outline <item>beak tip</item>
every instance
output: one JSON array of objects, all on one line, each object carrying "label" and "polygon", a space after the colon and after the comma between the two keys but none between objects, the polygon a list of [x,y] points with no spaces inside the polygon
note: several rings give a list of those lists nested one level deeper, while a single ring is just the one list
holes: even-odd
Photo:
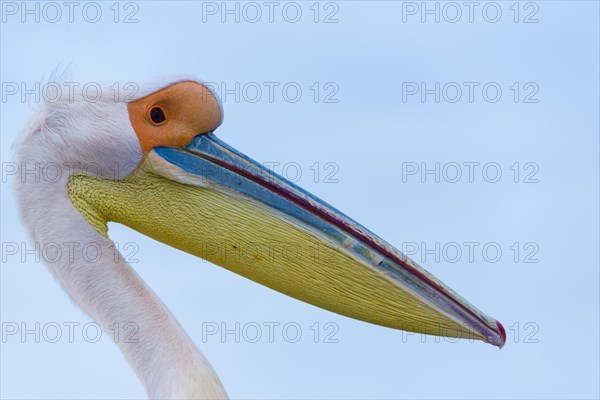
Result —
[{"label": "beak tip", "polygon": [[506,333],[505,329],[502,324],[498,321],[496,319],[495,323],[496,322],[498,328],[498,332],[500,337],[500,341],[497,343],[493,343],[500,349],[502,349],[505,344],[506,340]]}]

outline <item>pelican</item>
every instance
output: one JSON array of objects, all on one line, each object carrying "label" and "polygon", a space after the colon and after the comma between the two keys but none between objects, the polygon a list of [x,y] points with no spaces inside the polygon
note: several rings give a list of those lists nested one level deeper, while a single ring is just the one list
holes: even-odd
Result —
[{"label": "pelican", "polygon": [[[138,342],[118,341],[118,347],[143,384],[150,398],[226,398],[228,394],[208,361],[166,307],[123,258],[114,256],[114,244],[108,236],[107,222],[120,223],[168,245],[200,257],[279,292],[339,314],[378,325],[426,334],[483,341],[501,348],[507,338],[501,323],[483,313],[395,248],[346,215],[225,143],[213,133],[223,123],[223,106],[215,93],[201,81],[187,76],[151,81],[130,99],[106,94],[92,102],[80,96],[42,103],[16,144],[16,160],[25,172],[50,164],[69,167],[59,179],[33,179],[26,174],[15,184],[20,213],[31,239],[41,246],[92,245],[101,251],[93,263],[81,251],[74,251],[47,266],[71,298],[105,330],[116,324],[136,323],[140,333]],[[296,257],[252,251],[245,257],[226,256],[274,241],[294,244]]]}]

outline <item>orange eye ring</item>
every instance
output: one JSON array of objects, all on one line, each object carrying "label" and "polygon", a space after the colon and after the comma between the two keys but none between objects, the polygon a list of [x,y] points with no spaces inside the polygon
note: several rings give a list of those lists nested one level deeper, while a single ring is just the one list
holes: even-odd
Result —
[{"label": "orange eye ring", "polygon": [[[181,147],[185,146],[199,133],[213,131],[221,124],[222,117],[220,105],[217,98],[213,95],[209,88],[197,82],[189,81],[182,81],[164,88],[127,104],[128,113],[132,127],[138,138],[144,156],[155,147],[166,146]],[[154,107],[160,109],[153,111]]]}]

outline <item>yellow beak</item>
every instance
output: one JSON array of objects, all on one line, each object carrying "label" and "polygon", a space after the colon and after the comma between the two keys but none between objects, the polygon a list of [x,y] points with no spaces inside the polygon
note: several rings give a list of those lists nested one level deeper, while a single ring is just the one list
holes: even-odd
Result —
[{"label": "yellow beak", "polygon": [[480,311],[396,249],[342,213],[224,143],[211,133],[199,135],[185,148],[158,147],[151,150],[137,169],[124,180],[107,180],[82,174],[72,175],[69,184],[69,192],[73,203],[86,219],[103,235],[107,235],[107,220],[121,223],[164,243],[212,262],[282,293],[334,312],[371,323],[409,331],[442,336],[477,339],[502,347],[507,339],[502,325]]}]

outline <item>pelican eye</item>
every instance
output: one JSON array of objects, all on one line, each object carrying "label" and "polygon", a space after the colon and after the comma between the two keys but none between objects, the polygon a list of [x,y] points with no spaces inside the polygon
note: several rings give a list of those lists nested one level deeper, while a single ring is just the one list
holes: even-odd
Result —
[{"label": "pelican eye", "polygon": [[151,119],[154,123],[159,124],[165,121],[166,119],[165,115],[162,109],[158,107],[153,107],[150,111],[150,117]]}]

